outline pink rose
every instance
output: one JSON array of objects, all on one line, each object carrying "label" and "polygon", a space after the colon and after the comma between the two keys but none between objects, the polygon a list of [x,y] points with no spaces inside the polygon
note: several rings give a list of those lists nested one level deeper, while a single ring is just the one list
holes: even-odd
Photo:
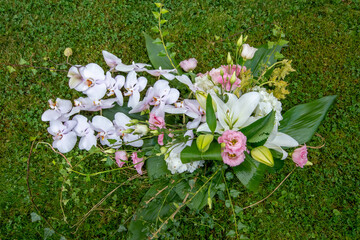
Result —
[{"label": "pink rose", "polygon": [[182,61],[182,62],[179,63],[181,64],[179,64],[182,69],[187,72],[191,71],[195,69],[197,65],[197,60],[195,58],[191,58],[187,60]]},{"label": "pink rose", "polygon": [[236,166],[240,164],[244,161],[245,157],[244,151],[247,151],[246,146],[246,142],[247,138],[246,137],[243,133],[236,131],[231,130],[227,130],[218,138],[218,142],[220,143],[224,143],[225,145],[226,146],[222,149],[222,153],[221,153],[224,163],[229,165],[230,166]]},{"label": "pink rose", "polygon": [[118,151],[116,152],[115,153],[115,158],[117,165],[121,168],[126,162],[127,160],[128,162],[128,158],[127,155],[125,151]]},{"label": "pink rose", "polygon": [[304,166],[307,162],[308,161],[307,156],[307,149],[305,144],[303,147],[295,149],[292,155],[292,159],[296,164],[298,166],[302,168],[304,167]]},{"label": "pink rose", "polygon": [[156,130],[158,128],[165,128],[165,122],[164,118],[156,116],[155,114],[151,113],[150,115],[149,124],[150,122],[149,128],[153,130]]},{"label": "pink rose", "polygon": [[142,168],[144,164],[143,159],[144,158],[140,158],[137,156],[137,152],[133,152],[131,156],[131,157],[133,161],[134,166],[138,173],[138,174],[142,175]]}]

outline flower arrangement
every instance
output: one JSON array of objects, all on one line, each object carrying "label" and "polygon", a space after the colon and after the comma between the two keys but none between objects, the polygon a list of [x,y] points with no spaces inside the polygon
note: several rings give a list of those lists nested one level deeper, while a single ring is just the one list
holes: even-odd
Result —
[{"label": "flower arrangement", "polygon": [[[288,42],[283,39],[284,35],[280,28],[276,27],[273,32],[277,40],[255,48],[247,44],[247,36],[239,38],[232,54],[228,53],[225,65],[209,69],[204,73],[195,73],[197,61],[194,57],[176,64],[175,55],[169,51],[175,44],[165,42],[164,37],[169,33],[162,31],[161,26],[167,22],[161,18],[167,11],[162,4],[156,3],[159,11],[153,13],[160,25],[152,29],[161,36],[155,40],[145,33],[146,46],[151,64],[138,63],[126,64],[113,54],[106,51],[101,52],[108,67],[106,72],[97,63],[90,63],[84,66],[74,65],[68,71],[69,87],[85,95],[72,101],[63,99],[49,100],[50,109],[43,112],[42,121],[49,121],[48,131],[53,137],[53,147],[63,154],[69,152],[78,144],[79,149],[98,152],[105,155],[116,163],[116,171],[134,167],[137,173],[142,175],[145,168],[150,179],[160,179],[141,200],[144,207],[138,209],[129,227],[129,236],[135,239],[150,237],[155,238],[167,223],[184,207],[199,210],[207,205],[211,209],[217,186],[225,180],[224,174],[230,170],[244,186],[252,191],[256,191],[266,172],[274,173],[280,170],[289,156],[289,152],[296,166],[303,167],[312,164],[308,160],[306,143],[311,139],[336,97],[330,96],[293,107],[283,114],[281,100],[291,93],[286,88],[288,84],[285,80],[286,76],[295,70],[291,67],[291,61],[284,58],[280,51]],[[185,86],[187,90],[181,91],[173,86]],[[72,51],[66,48],[65,55],[69,57]],[[84,112],[93,112],[97,115],[92,115]]]}]

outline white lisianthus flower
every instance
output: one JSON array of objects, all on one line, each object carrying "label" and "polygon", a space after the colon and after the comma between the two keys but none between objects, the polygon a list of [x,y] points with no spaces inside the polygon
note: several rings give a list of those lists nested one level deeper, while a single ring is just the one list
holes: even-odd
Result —
[{"label": "white lisianthus flower", "polygon": [[186,171],[191,173],[195,171],[199,167],[203,166],[204,161],[197,161],[189,163],[184,164],[181,162],[180,155],[181,151],[187,146],[184,144],[177,144],[171,149],[170,150],[169,156],[165,159],[166,163],[167,163],[168,169],[172,174],[178,173],[182,173]]},{"label": "white lisianthus flower", "polygon": [[248,60],[253,58],[255,53],[258,49],[255,48],[250,46],[249,44],[243,44],[243,49],[241,53],[241,55],[243,58]]},{"label": "white lisianthus flower", "polygon": [[195,82],[194,86],[199,89],[201,89],[206,92],[207,92],[215,87],[214,83],[209,79],[208,75],[202,75],[204,76],[199,76],[195,78]]}]

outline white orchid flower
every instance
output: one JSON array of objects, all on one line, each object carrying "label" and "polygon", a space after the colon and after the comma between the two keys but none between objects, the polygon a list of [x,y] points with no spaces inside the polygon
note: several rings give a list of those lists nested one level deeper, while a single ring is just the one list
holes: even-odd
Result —
[{"label": "white orchid flower", "polygon": [[91,146],[96,146],[97,140],[96,136],[94,135],[94,131],[89,123],[87,118],[81,115],[77,115],[73,117],[73,120],[77,121],[77,123],[74,129],[74,130],[77,135],[77,136],[81,137],[79,144],[79,149],[84,149],[88,151],[93,147]]},{"label": "white orchid flower", "polygon": [[282,149],[282,147],[295,147],[299,146],[299,144],[295,139],[288,135],[284,133],[278,132],[277,129],[274,129],[268,138],[265,144],[263,145],[271,149],[273,149],[283,154],[282,160],[285,160],[283,159],[287,158],[288,154],[285,150]]},{"label": "white orchid flower", "polygon": [[76,88],[79,84],[83,82],[83,78],[80,73],[80,71],[79,69],[83,67],[80,65],[75,65],[70,68],[67,76],[70,78],[69,81],[69,86],[71,89]]},{"label": "white orchid flower", "polygon": [[71,130],[76,126],[76,121],[70,120],[71,121],[67,121],[63,124],[60,120],[56,120],[54,121],[50,121],[50,127],[47,129],[50,134],[53,135],[54,142],[52,143],[53,147],[58,149],[61,153],[66,153],[72,150],[74,147],[77,141],[77,137],[76,133]]},{"label": "white orchid flower", "polygon": [[132,62],[132,64],[131,65],[127,65],[122,63],[119,64],[114,68],[118,71],[128,73],[132,71],[138,72],[142,72],[148,70],[144,67],[151,66],[151,65],[146,64],[142,63],[138,63]]},{"label": "white orchid flower", "polygon": [[61,118],[65,115],[69,113],[72,109],[72,104],[70,100],[64,100],[59,98],[58,97],[54,103],[51,99],[48,101],[50,109],[45,111],[42,115],[42,118],[41,116],[42,121],[47,121],[62,120]]},{"label": "white orchid flower", "polygon": [[[93,129],[97,132],[98,132],[97,137],[98,138],[100,138],[100,141],[102,145],[106,145],[115,148],[119,148],[121,145],[121,141],[120,137],[116,135],[115,128],[112,122],[108,119],[102,116],[94,116],[92,120],[91,125]],[[107,140],[110,139],[116,140],[116,142],[112,144]]]},{"label": "white orchid flower", "polygon": [[80,68],[79,71],[82,77],[82,82],[75,87],[76,90],[82,92],[92,99],[100,99],[104,97],[106,93],[107,90],[105,82],[105,74],[103,69],[98,65],[94,63],[90,63],[84,67]]},{"label": "white orchid flower", "polygon": [[149,105],[153,105],[154,107],[151,112],[158,116],[164,117],[164,108],[166,105],[170,105],[174,103],[178,100],[180,93],[178,90],[174,88],[170,88],[169,83],[168,81],[163,80],[159,80],[155,83],[153,88],[149,88],[147,95],[151,96],[150,100]]},{"label": "white orchid flower", "polygon": [[114,69],[115,69],[116,66],[122,63],[121,59],[120,59],[116,56],[115,55],[108,52],[104,50],[102,52],[104,59],[106,63],[110,68],[110,71]]},{"label": "white orchid flower", "polygon": [[135,135],[127,132],[126,130],[131,129],[133,128],[131,127],[126,126],[126,124],[130,123],[130,121],[131,119],[123,113],[116,113],[114,117],[114,124],[116,132],[117,135],[122,137],[123,138],[123,142],[124,144],[136,147],[141,147],[143,144],[143,140],[139,139],[141,140],[135,141],[141,137],[139,135]]},{"label": "white orchid flower", "polygon": [[112,77],[110,72],[107,72],[106,75],[106,83],[108,91],[107,96],[113,96],[115,93],[115,95],[117,99],[117,103],[121,106],[123,105],[123,95],[121,91],[120,90],[124,85],[125,81],[125,77],[121,75],[116,76],[115,79]]},{"label": "white orchid flower", "polygon": [[117,100],[117,98],[112,98],[103,100],[102,99],[96,100],[92,100],[91,103],[91,107],[87,110],[90,111],[100,111],[101,109],[105,109],[112,108],[114,106],[114,102],[118,101]]},{"label": "white orchid flower", "polygon": [[126,78],[126,83],[125,81],[124,88],[128,91],[124,93],[124,96],[129,96],[128,107],[134,108],[139,102],[140,100],[140,92],[145,89],[147,83],[147,79],[145,77],[141,77],[137,78],[136,73],[135,71],[130,71],[132,72],[129,72]]},{"label": "white orchid flower", "polygon": [[[229,93],[227,94],[229,98],[227,102],[225,103],[218,97],[215,94],[211,96],[216,103],[218,124],[215,131],[221,133],[227,130],[238,130],[243,127],[244,127],[253,112],[256,108],[260,100],[260,95],[256,92],[250,92],[243,95],[238,99],[236,95]],[[197,131],[211,132],[206,122],[199,127]]]},{"label": "white orchid flower", "polygon": [[153,76],[158,77],[162,76],[169,80],[172,80],[176,77],[172,74],[170,73],[175,72],[176,74],[177,70],[176,69],[164,70],[160,67],[158,68],[160,69],[150,70],[146,70],[146,72]]}]

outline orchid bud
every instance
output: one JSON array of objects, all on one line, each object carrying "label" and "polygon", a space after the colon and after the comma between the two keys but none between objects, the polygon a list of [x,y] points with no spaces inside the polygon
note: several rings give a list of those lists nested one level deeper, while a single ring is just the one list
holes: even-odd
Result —
[{"label": "orchid bud", "polygon": [[228,52],[227,59],[227,63],[228,65],[232,65],[233,63],[233,61],[231,57],[230,52]]},{"label": "orchid bud", "polygon": [[251,152],[251,155],[255,160],[268,166],[272,167],[274,166],[274,162],[273,157],[270,151],[267,147],[263,146],[262,146],[254,148]]},{"label": "orchid bud", "polygon": [[67,48],[64,50],[64,54],[66,57],[70,57],[73,53],[72,49],[71,48]]},{"label": "orchid bud", "polygon": [[215,137],[211,134],[207,134],[205,135],[201,135],[196,139],[196,143],[199,151],[201,152],[205,152],[209,149],[210,145],[214,138]]},{"label": "orchid bud", "polygon": [[242,45],[243,41],[243,35],[241,35],[237,42],[237,46],[239,49]]},{"label": "orchid bud", "polygon": [[233,84],[234,84],[237,79],[236,76],[236,71],[234,71],[230,79],[230,83]]}]

